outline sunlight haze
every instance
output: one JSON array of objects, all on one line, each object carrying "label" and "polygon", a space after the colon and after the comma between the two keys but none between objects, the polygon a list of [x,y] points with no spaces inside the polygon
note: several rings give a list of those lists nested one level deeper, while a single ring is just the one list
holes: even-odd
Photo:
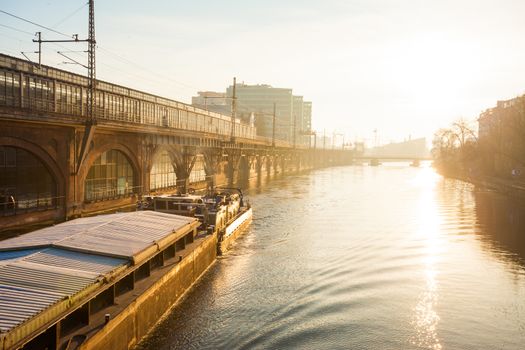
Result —
[{"label": "sunlight haze", "polygon": [[[435,130],[459,118],[476,119],[481,111],[496,104],[497,100],[512,98],[525,92],[525,71],[522,67],[525,57],[525,2],[519,1],[329,1],[100,1],[96,2],[97,78],[190,103],[193,95],[202,90],[225,91],[235,75],[238,82],[292,88],[295,95],[301,95],[313,104],[313,129],[342,132],[352,139],[372,140],[375,128],[382,143],[423,136],[430,137]],[[2,1],[2,10],[28,18],[62,32],[85,36],[87,31],[87,6],[63,20],[82,5],[82,1]],[[36,51],[31,35],[2,26],[0,30],[3,52],[21,58],[20,51]],[[44,49],[42,63],[85,74],[85,69],[60,63],[64,60],[54,53],[62,49],[48,44]],[[0,13],[2,24],[27,32],[37,31],[35,27]],[[83,50],[81,44],[61,44],[71,50]],[[55,33],[43,32],[46,39],[57,38]],[[80,60],[85,57],[79,53],[72,53]]]}]

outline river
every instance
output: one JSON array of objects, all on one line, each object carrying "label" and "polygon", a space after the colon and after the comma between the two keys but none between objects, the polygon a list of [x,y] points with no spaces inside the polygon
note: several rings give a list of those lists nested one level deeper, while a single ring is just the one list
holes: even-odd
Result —
[{"label": "river", "polygon": [[414,168],[403,164],[386,164],[378,167],[358,166],[328,168],[275,180],[261,187],[249,190],[249,198],[254,208],[255,219],[251,227],[225,256],[219,258],[202,279],[141,344],[138,349],[400,349],[523,349],[525,345],[525,205],[520,201],[478,189],[469,184],[439,176],[429,167]]}]

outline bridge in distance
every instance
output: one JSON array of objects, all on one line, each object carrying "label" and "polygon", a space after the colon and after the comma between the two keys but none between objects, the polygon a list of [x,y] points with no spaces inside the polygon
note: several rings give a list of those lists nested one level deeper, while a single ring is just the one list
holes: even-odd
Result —
[{"label": "bridge in distance", "polygon": [[417,139],[410,139],[402,142],[392,143],[369,149],[367,149],[361,154],[356,154],[354,159],[361,160],[396,161],[419,161],[432,160],[429,152],[426,146],[426,138],[419,138]]}]

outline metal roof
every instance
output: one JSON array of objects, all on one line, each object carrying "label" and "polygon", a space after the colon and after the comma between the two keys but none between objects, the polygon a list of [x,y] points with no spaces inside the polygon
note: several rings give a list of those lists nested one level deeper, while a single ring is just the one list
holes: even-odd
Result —
[{"label": "metal roof", "polygon": [[16,259],[35,253],[39,251],[39,249],[25,249],[21,250],[17,250],[11,251],[0,252],[0,263],[1,263],[7,260],[11,260]]},{"label": "metal roof", "polygon": [[120,266],[125,265],[128,261],[124,259],[118,259],[62,250],[54,248],[44,248],[40,250],[30,250],[32,254],[26,254],[14,259],[2,259],[7,256],[12,256],[13,251],[0,251],[0,332],[5,332],[18,325],[59,301],[75,294],[97,281],[97,279]]},{"label": "metal roof", "polygon": [[122,264],[126,260],[108,257],[69,251],[55,248],[46,248],[24,259],[24,261],[39,264],[43,266],[62,268],[66,267],[70,270],[87,271],[95,273],[98,275],[107,273],[113,270],[117,265]]},{"label": "metal roof", "polygon": [[36,290],[30,288],[16,287],[13,286],[0,284],[0,333],[6,332],[15,327],[25,320],[28,319],[37,313],[56,302],[58,297],[55,293]]},{"label": "metal roof", "polygon": [[185,226],[196,221],[195,218],[151,211],[136,211],[138,212],[120,213],[83,218],[66,222],[29,233],[0,242],[0,250],[13,250],[19,248],[33,248],[50,246],[117,257],[126,257],[132,260],[135,255],[164,238],[168,235],[181,229]]},{"label": "metal roof", "polygon": [[[74,220],[9,239],[0,242],[0,333],[7,332],[62,300],[72,297],[98,282],[105,276],[119,268],[125,266],[135,259],[138,254],[143,254],[145,259],[157,252],[162,241],[170,238],[169,242],[178,238],[174,233],[186,234],[188,230],[196,224],[197,219],[150,211],[120,213]],[[186,230],[181,230],[192,223]]]}]

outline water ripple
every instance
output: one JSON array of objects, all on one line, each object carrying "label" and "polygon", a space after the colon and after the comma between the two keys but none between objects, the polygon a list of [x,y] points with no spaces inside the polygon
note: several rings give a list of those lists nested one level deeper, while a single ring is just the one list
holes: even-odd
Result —
[{"label": "water ripple", "polygon": [[204,278],[137,349],[433,349],[522,349],[525,339],[525,205],[521,202],[510,201],[490,191],[477,191],[474,186],[455,180],[443,179],[425,167],[417,169],[397,165],[378,167],[340,167],[315,171],[310,174],[278,179],[264,188],[253,191],[250,199],[255,211],[255,219],[249,231],[237,241],[233,248],[213,266]]}]

